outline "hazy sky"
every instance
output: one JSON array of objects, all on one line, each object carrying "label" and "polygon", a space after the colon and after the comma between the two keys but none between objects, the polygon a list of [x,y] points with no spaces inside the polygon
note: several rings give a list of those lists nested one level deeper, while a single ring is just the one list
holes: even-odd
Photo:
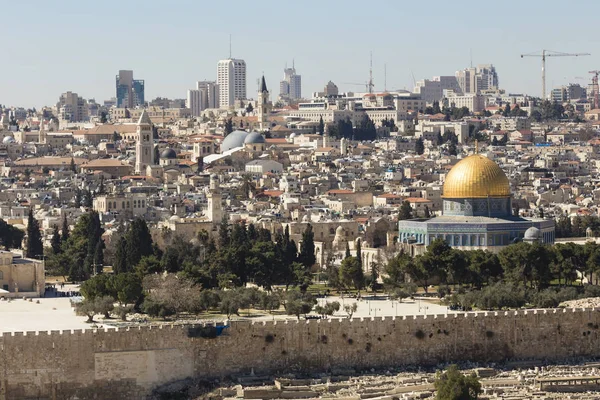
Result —
[{"label": "hazy sky", "polygon": [[540,58],[520,58],[520,54],[546,49],[567,52],[589,52],[592,56],[551,58],[547,60],[547,88],[571,82],[588,85],[589,70],[600,69],[600,36],[597,19],[600,14],[600,1],[511,0],[495,1],[406,1],[302,0],[213,1],[199,0],[139,1],[125,0],[81,1],[1,0],[2,62],[0,82],[0,104],[30,107],[54,104],[61,93],[70,90],[100,101],[115,96],[115,76],[119,69],[134,69],[134,78],[145,79],[147,101],[156,97],[184,98],[197,80],[216,79],[216,62],[229,56],[229,33],[233,41],[233,57],[245,59],[248,66],[248,96],[256,97],[256,80],[264,72],[273,99],[277,96],[285,64],[295,59],[296,70],[302,76],[304,96],[321,89],[328,80],[334,81],[341,90],[363,90],[363,86],[344,85],[368,80],[369,52],[373,52],[373,73],[376,90],[383,90],[385,63],[388,89],[412,89],[413,81],[437,75],[452,75],[455,71],[469,66],[471,51],[473,64],[493,63],[498,71],[501,87],[510,92],[522,92],[539,95],[541,91]]}]

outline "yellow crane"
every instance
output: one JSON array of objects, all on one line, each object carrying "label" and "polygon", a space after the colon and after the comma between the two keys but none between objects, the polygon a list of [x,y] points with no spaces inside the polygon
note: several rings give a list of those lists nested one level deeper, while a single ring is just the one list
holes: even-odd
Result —
[{"label": "yellow crane", "polygon": [[572,57],[585,56],[592,55],[589,53],[566,53],[543,49],[541,52],[537,52],[525,54],[521,54],[521,58],[528,57],[542,57],[542,100],[546,100],[546,70],[545,66],[546,62],[546,57]]}]

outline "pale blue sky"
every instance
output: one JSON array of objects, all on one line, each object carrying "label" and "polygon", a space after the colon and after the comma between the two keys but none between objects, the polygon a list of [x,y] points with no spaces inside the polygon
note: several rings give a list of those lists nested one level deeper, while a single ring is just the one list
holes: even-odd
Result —
[{"label": "pale blue sky", "polygon": [[297,72],[302,75],[304,95],[320,89],[331,79],[343,90],[363,90],[358,86],[344,85],[343,82],[363,82],[368,79],[369,51],[373,52],[375,90],[383,90],[384,64],[387,64],[387,89],[413,88],[411,72],[417,80],[435,75],[452,75],[455,71],[469,66],[471,48],[473,63],[491,63],[496,66],[502,87],[511,92],[522,92],[539,95],[541,90],[540,60],[536,58],[521,59],[519,54],[545,49],[567,52],[590,52],[593,56],[572,58],[550,58],[547,62],[547,88],[570,82],[585,84],[589,83],[589,70],[600,69],[598,18],[600,14],[600,1],[511,0],[495,1],[407,1],[303,0],[211,1],[195,0],[145,1],[1,0],[3,43],[0,85],[0,104],[31,107],[54,103],[62,92],[69,90],[100,101],[114,96],[114,77],[119,69],[133,69],[135,77],[146,81],[146,100],[158,97],[183,98],[197,80],[216,79],[216,61],[229,56],[229,33],[233,39],[233,56],[246,60],[248,67],[248,95],[255,98],[256,80],[263,71],[273,98],[277,96],[284,65],[295,59]]}]

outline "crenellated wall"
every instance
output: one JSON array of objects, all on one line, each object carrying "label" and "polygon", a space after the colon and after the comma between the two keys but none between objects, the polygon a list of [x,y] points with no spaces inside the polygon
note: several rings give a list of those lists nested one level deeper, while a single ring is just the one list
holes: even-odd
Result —
[{"label": "crenellated wall", "polygon": [[0,400],[33,398],[66,399],[76,395],[81,399],[143,398],[156,386],[188,377],[219,377],[253,371],[257,373],[355,368],[388,367],[413,364],[429,365],[444,361],[472,360],[477,361],[516,359],[562,359],[578,356],[600,356],[600,309],[556,310],[462,313],[446,315],[364,319],[337,319],[304,321],[232,322],[222,335],[215,338],[202,338],[190,330],[191,326],[158,326],[121,329],[33,332],[0,335]]}]

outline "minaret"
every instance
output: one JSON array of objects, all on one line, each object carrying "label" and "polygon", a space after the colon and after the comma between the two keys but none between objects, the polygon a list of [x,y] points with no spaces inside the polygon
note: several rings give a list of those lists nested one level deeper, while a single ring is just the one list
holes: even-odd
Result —
[{"label": "minaret", "polygon": [[47,144],[47,133],[44,127],[44,120],[42,119],[40,120],[39,131],[39,143],[46,144]]},{"label": "minaret", "polygon": [[146,168],[150,165],[154,164],[153,136],[152,127],[152,123],[146,110],[144,109],[137,123],[136,138],[136,153],[135,174],[146,174]]},{"label": "minaret", "polygon": [[211,175],[210,181],[209,192],[207,195],[208,204],[207,205],[207,216],[211,222],[216,223],[220,223],[223,215],[222,210],[222,196],[220,192],[219,185],[219,179],[217,175]]},{"label": "minaret", "polygon": [[258,94],[258,105],[257,103],[258,110],[258,114],[259,128],[261,131],[268,130],[269,127],[268,122],[268,115],[270,111],[271,107],[269,100],[269,93],[266,84],[265,79],[263,74],[261,81],[261,83]]}]

